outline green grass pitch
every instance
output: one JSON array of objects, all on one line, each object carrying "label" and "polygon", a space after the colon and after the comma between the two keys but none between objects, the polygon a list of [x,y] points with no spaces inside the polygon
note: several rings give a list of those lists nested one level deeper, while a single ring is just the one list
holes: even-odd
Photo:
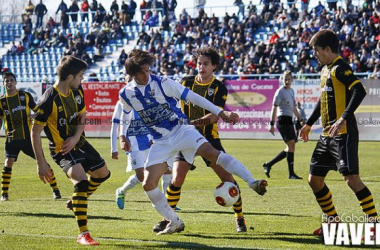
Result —
[{"label": "green grass pitch", "polygon": [[[105,159],[112,173],[110,179],[99,188],[89,200],[89,228],[94,239],[102,244],[95,249],[326,249],[323,241],[310,233],[321,224],[321,212],[307,183],[310,158],[316,142],[300,143],[296,144],[295,163],[295,170],[304,180],[288,180],[287,165],[285,160],[273,167],[267,194],[261,198],[240,179],[236,178],[242,190],[243,206],[248,232],[239,234],[235,230],[235,223],[232,208],[221,207],[214,201],[213,190],[220,181],[214,173],[204,165],[199,157],[196,161],[197,169],[189,173],[183,188],[179,207],[183,210],[178,214],[186,224],[185,232],[173,235],[157,236],[150,230],[161,219],[154,209],[139,185],[128,193],[124,210],[118,210],[115,201],[115,190],[125,182],[130,173],[125,173],[126,157],[121,153],[119,160],[111,160],[109,139],[89,139],[89,140]],[[71,196],[73,189],[71,182],[49,156],[48,161],[54,169],[63,198],[54,202],[50,187],[42,183],[38,178],[35,161],[21,154],[13,169],[8,202],[0,202],[0,249],[83,249],[76,244],[77,226],[72,211],[66,210],[65,203]],[[286,145],[281,141],[243,140],[222,140],[226,151],[244,163],[257,179],[265,178],[262,163],[274,157]],[[372,192],[378,208],[380,207],[379,162],[379,142],[361,142],[359,152],[362,179]],[[326,181],[332,193],[339,214],[361,216],[362,213],[355,195],[346,185],[338,173],[330,172]],[[43,139],[47,156],[47,140]],[[339,247],[328,247],[335,250]],[[5,144],[1,144],[2,151]]]}]

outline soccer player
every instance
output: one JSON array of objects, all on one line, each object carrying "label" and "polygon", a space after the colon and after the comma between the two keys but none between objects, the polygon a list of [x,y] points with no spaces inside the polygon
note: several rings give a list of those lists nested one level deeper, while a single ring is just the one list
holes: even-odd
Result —
[{"label": "soccer player", "polygon": [[[124,184],[116,190],[116,203],[119,209],[123,210],[124,208],[125,196],[128,191],[143,181],[144,175],[144,164],[149,152],[150,146],[152,143],[153,138],[150,136],[149,131],[144,124],[136,111],[130,112],[125,114],[131,116],[129,124],[126,124],[127,128],[126,137],[131,143],[131,151],[125,151],[128,156],[127,172],[134,170],[135,174],[130,176]],[[123,111],[123,107],[120,101],[118,101],[113,112],[110,135],[111,141],[111,158],[117,160],[119,157],[117,146],[117,139],[118,135],[117,131],[121,122],[122,122],[121,117]],[[162,190],[164,194],[172,179],[172,173],[169,169],[162,177]],[[126,75],[125,82],[129,82],[131,79],[129,75]]]},{"label": "soccer player", "polygon": [[[269,132],[274,135],[275,127],[274,127],[276,116],[277,114],[277,123],[276,125],[283,139],[286,144],[286,148],[280,152],[277,156],[270,161],[263,164],[266,176],[270,179],[270,172],[273,165],[285,158],[287,159],[289,175],[289,179],[303,179],[294,173],[294,156],[296,139],[296,135],[293,122],[293,113],[297,116],[302,125],[303,123],[302,117],[299,113],[297,109],[294,92],[291,86],[293,79],[291,72],[287,69],[283,74],[282,80],[283,84],[275,93],[273,100],[273,104],[271,112],[271,116]],[[276,113],[278,108],[278,114]]]},{"label": "soccer player", "polygon": [[[124,209],[124,203],[126,192],[142,182],[144,178],[144,164],[149,152],[150,146],[153,140],[149,133],[149,131],[142,122],[141,119],[136,111],[131,111],[125,115],[132,116],[128,119],[131,121],[127,124],[127,131],[125,135],[131,144],[131,148],[130,152],[126,151],[128,158],[127,172],[134,170],[135,174],[130,176],[124,184],[116,190],[116,203],[120,210]],[[117,140],[117,130],[120,123],[123,122],[120,118],[123,111],[122,109],[122,105],[119,100],[116,106],[112,117],[111,134],[111,155],[112,159],[118,159]],[[162,191],[165,192],[172,178],[172,173],[168,170],[162,177]]]},{"label": "soccer player", "polygon": [[[180,108],[179,100],[186,100],[201,107],[222,118],[225,122],[236,123],[239,118],[237,114],[221,110],[210,102],[175,81],[150,74],[150,67],[153,62],[153,56],[148,52],[136,49],[133,56],[129,56],[125,63],[126,72],[134,78],[120,92],[120,99],[123,104],[123,109],[127,111],[134,109],[140,116],[142,120],[149,130],[154,139],[154,143],[151,147],[145,166],[143,188],[157,212],[169,222],[164,230],[157,234],[168,234],[184,231],[184,224],[169,205],[164,195],[157,187],[159,179],[172,163],[177,152],[181,151],[187,162],[193,162],[196,153],[213,163],[222,166],[225,170],[242,178],[253,190],[262,195],[266,192],[267,181],[255,180],[252,175],[241,163],[231,156],[217,150],[191,125],[187,124],[188,120]],[[121,147],[125,150],[130,150],[129,140],[120,136]]]},{"label": "soccer player", "polygon": [[[198,68],[198,75],[187,77],[182,80],[182,85],[208,100],[220,108],[224,108],[226,101],[228,92],[225,85],[214,77],[213,73],[218,67],[220,60],[219,54],[214,48],[208,47],[204,47],[197,50],[193,60],[196,64]],[[183,111],[190,120],[190,124],[194,125],[197,129],[215,149],[225,152],[219,137],[218,128],[217,124],[219,117],[205,109],[194,105],[186,100],[181,102]],[[170,206],[174,209],[179,201],[181,193],[181,189],[187,174],[190,169],[190,165],[185,160],[181,154],[177,154],[173,168],[173,179],[166,192],[166,196]],[[242,209],[242,200],[240,195],[238,201],[232,206],[235,213],[236,223],[236,228],[237,232],[246,232],[247,230]],[[223,182],[228,181],[238,185],[232,175],[220,166],[203,158],[207,166],[211,167],[221,180]],[[153,229],[154,232],[163,231],[169,221],[161,220]]]},{"label": "soccer player", "polygon": [[[378,217],[371,192],[362,181],[359,175],[358,148],[359,140],[359,134],[356,120],[354,113],[366,95],[366,91],[358,78],[354,76],[352,69],[342,58],[339,54],[339,40],[337,35],[331,30],[320,30],[311,38],[310,43],[314,51],[314,55],[323,67],[321,71],[321,96],[312,114],[301,131],[301,137],[306,143],[309,139],[308,135],[313,124],[322,116],[322,121],[323,131],[312,155],[310,166],[309,184],[321,209],[327,215],[329,222],[340,221],[332,198],[331,193],[325,182],[325,177],[330,170],[338,170],[343,175],[343,179],[355,194],[364,213],[370,222]],[[314,235],[323,235],[322,227],[314,231]]]},{"label": "soccer player", "polygon": [[[36,105],[30,93],[23,91],[17,90],[16,84],[17,86],[16,76],[10,72],[5,72],[3,75],[3,85],[5,88],[6,94],[0,97],[0,116],[4,118],[5,131],[6,135],[5,148],[5,163],[1,175],[1,201],[7,201],[9,198],[9,189],[13,163],[17,161],[18,156],[21,150],[27,155],[35,159],[35,156],[32,148],[30,135],[31,123],[31,110],[35,111],[37,110]],[[51,171],[51,178],[49,183],[53,191],[53,199],[60,199],[61,195],[53,171],[49,166],[49,171]],[[0,119],[0,124],[2,124],[1,118]]]},{"label": "soccer player", "polygon": [[47,90],[41,98],[38,104],[38,109],[32,129],[32,144],[36,156],[39,176],[44,183],[52,178],[43,152],[40,134],[44,130],[50,142],[50,152],[53,159],[62,169],[74,185],[74,191],[71,202],[80,233],[77,239],[77,244],[90,245],[98,245],[99,243],[93,240],[89,233],[87,225],[87,201],[89,196],[105,181],[110,177],[110,171],[108,170],[104,160],[86,139],[84,135],[84,131],[86,119],[86,106],[84,102],[84,95],[83,90],[80,84],[87,66],[85,62],[73,56],[63,56],[57,69],[58,79],[54,86]]}]

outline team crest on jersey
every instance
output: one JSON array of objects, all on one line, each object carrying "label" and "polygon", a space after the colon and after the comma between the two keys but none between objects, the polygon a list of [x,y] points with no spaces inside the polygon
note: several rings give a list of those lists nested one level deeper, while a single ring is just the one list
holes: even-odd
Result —
[{"label": "team crest on jersey", "polygon": [[214,94],[215,90],[216,89],[208,88],[208,95],[210,96]]},{"label": "team crest on jersey", "polygon": [[20,96],[20,100],[23,101],[25,100],[25,96]]},{"label": "team crest on jersey", "polygon": [[75,96],[75,100],[78,105],[82,104],[81,103],[81,99],[80,95],[76,95],[78,96]]},{"label": "team crest on jersey", "polygon": [[138,162],[134,159],[132,162],[133,165],[136,165],[137,163]]},{"label": "team crest on jersey", "polygon": [[153,89],[149,91],[148,92],[151,97],[155,96],[155,89]]}]

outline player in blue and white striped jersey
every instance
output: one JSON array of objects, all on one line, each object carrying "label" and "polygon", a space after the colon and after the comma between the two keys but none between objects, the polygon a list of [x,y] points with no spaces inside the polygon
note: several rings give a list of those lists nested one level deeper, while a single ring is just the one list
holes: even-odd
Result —
[{"label": "player in blue and white striped jersey", "polygon": [[[124,120],[120,120],[123,112],[125,112],[125,116],[132,116],[127,120],[131,121],[127,124],[128,128],[126,134],[125,134],[131,144],[131,150],[126,152],[128,159],[128,163],[126,171],[129,172],[134,170],[136,174],[130,176],[124,184],[116,190],[116,203],[120,209],[124,209],[124,201],[126,192],[142,182],[144,178],[144,163],[147,158],[152,140],[152,138],[146,126],[142,122],[137,112],[133,110],[128,113],[122,110],[124,109],[120,101],[118,101],[115,108],[112,118],[111,133],[111,155],[112,159],[118,159],[117,139],[118,135],[118,127]],[[162,189],[164,193],[172,178],[171,171],[168,170],[162,177]]]},{"label": "player in blue and white striped jersey", "polygon": [[[181,110],[179,100],[186,100],[211,112],[229,123],[236,123],[239,119],[238,114],[222,110],[207,100],[174,81],[169,79],[150,74],[150,66],[153,61],[153,56],[148,52],[134,49],[125,63],[126,72],[134,78],[119,93],[124,110],[129,111],[133,109],[138,113],[153,137],[155,142],[151,147],[145,167],[143,187],[153,206],[160,215],[170,222],[163,231],[157,234],[168,234],[184,231],[184,224],[169,205],[166,198],[157,187],[159,179],[172,164],[176,153],[180,151],[187,162],[193,162],[195,156],[199,155],[216,164],[221,166],[230,173],[239,176],[253,189],[262,196],[266,191],[267,182],[262,180],[255,180],[252,175],[243,164],[231,156],[217,150],[197,131],[193,125],[189,125],[187,117]],[[120,137],[121,147],[125,150],[130,150],[130,143],[121,131]],[[126,126],[122,125],[124,131]]]}]

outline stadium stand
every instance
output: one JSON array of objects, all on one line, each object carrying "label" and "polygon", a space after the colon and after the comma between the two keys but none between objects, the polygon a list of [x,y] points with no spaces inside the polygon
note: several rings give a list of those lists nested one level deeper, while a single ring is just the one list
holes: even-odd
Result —
[{"label": "stadium stand", "polygon": [[[193,73],[195,69],[191,56],[192,51],[201,46],[211,45],[219,49],[222,60],[215,75],[237,75],[241,78],[249,78],[253,74],[265,74],[267,78],[272,74],[279,74],[288,69],[295,73],[307,73],[312,74],[318,72],[317,62],[313,57],[308,42],[312,35],[320,29],[330,28],[338,32],[342,45],[342,54],[357,73],[364,72],[370,74],[374,77],[378,77],[380,65],[379,57],[380,53],[380,1],[365,0],[361,5],[355,4],[348,0],[343,5],[340,1],[337,6],[320,3],[312,8],[298,3],[263,0],[261,5],[253,5],[252,1],[244,6],[231,6],[225,14],[219,17],[212,13],[206,13],[206,8],[199,8],[197,14],[192,17],[185,8],[176,18],[167,6],[141,6],[136,15],[122,6],[117,12],[114,5],[113,12],[107,11],[100,5],[85,21],[81,21],[82,12],[69,12],[61,11],[59,21],[51,18],[40,28],[35,28],[29,15],[24,15],[22,23],[0,23],[0,46],[14,42],[7,53],[2,56],[2,67],[9,68],[20,76],[20,81],[55,81],[55,68],[62,55],[73,54],[86,60],[91,66],[90,73],[95,73],[100,80],[117,80],[120,76],[123,68],[119,58],[122,50],[128,51],[132,48],[140,48],[154,53],[156,58],[152,71],[177,78]],[[141,22],[136,17],[141,15]]]}]

